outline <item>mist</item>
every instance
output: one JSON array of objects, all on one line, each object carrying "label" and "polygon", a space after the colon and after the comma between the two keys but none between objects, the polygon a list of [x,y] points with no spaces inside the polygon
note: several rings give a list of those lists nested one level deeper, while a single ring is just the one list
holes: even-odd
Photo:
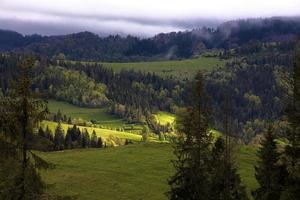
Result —
[{"label": "mist", "polygon": [[243,18],[254,18],[278,16],[300,16],[299,8],[300,2],[296,0],[287,0],[283,1],[277,0],[270,1],[254,0],[212,0],[208,1],[198,0],[188,0],[184,1],[174,0],[158,1],[160,0],[145,1],[139,0],[113,1],[103,0],[99,1],[95,0],[66,0],[62,1],[58,0],[29,0],[25,1],[17,0],[0,0],[0,21],[1,29],[8,29],[17,31],[23,34],[32,34],[36,33],[44,35],[54,35],[65,34],[84,31],[90,31],[100,35],[115,34],[129,34],[143,36],[151,36],[161,32],[182,31],[204,26],[215,27],[224,21]]}]

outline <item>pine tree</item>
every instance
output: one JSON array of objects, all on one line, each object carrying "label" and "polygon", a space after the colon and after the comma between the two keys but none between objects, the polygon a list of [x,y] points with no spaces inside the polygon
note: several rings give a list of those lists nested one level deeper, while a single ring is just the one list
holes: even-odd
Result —
[{"label": "pine tree", "polygon": [[58,122],[58,119],[56,114],[53,115],[53,120],[54,122]]},{"label": "pine tree", "polygon": [[51,129],[50,131],[48,124],[45,131],[45,137],[49,139],[50,141],[54,142],[53,133],[52,135]]},{"label": "pine tree", "polygon": [[[97,147],[99,148],[103,148],[103,141],[101,137],[99,137],[97,143]],[[105,142],[105,146],[106,148],[106,144]]]},{"label": "pine tree", "polygon": [[78,127],[75,131],[77,132],[75,132],[76,136],[77,148],[82,148],[83,139],[82,136],[81,132],[79,128]]},{"label": "pine tree", "polygon": [[70,128],[68,128],[67,133],[65,139],[65,148],[68,149],[72,149],[73,148],[72,143],[72,138],[71,133],[72,129]]},{"label": "pine tree", "polygon": [[219,200],[246,200],[248,199],[246,191],[246,188],[242,185],[240,177],[237,172],[237,170],[234,166],[232,162],[228,160],[226,153],[226,142],[221,137],[216,140],[212,152],[212,160],[210,176],[212,179],[210,183],[210,194],[209,199],[214,200],[218,199]]},{"label": "pine tree", "polygon": [[130,140],[126,139],[124,145],[128,145],[132,142]]},{"label": "pine tree", "polygon": [[90,146],[90,137],[88,132],[86,128],[84,130],[83,128],[82,135],[82,148],[89,148]]},{"label": "pine tree", "polygon": [[0,138],[1,148],[7,148],[6,151],[1,151],[0,168],[0,172],[5,172],[5,174],[0,174],[0,199],[10,199],[31,200],[40,199],[44,189],[44,184],[38,173],[38,167],[46,167],[49,165],[30,150],[28,143],[28,137],[33,134],[34,130],[45,117],[48,112],[46,102],[41,100],[34,98],[31,91],[32,77],[31,70],[34,64],[33,58],[29,57],[20,57],[18,61],[19,67],[19,75],[16,79],[15,85],[6,96],[0,99]]},{"label": "pine tree", "polygon": [[286,166],[287,166],[288,176],[285,188],[281,199],[288,199],[290,200],[299,199],[300,195],[300,48],[298,48],[295,54],[293,70],[292,75],[291,89],[292,93],[291,98],[291,102],[288,107],[287,112],[288,119],[290,126],[287,132],[287,138],[290,144],[286,145],[284,153]]},{"label": "pine tree", "polygon": [[210,187],[210,199],[215,200],[215,199],[234,200],[243,200],[248,199],[245,187],[242,185],[240,177],[234,164],[231,138],[233,137],[231,133],[231,128],[230,124],[232,124],[231,115],[231,105],[229,96],[229,92],[227,92],[224,103],[223,107],[223,115],[224,113],[223,122],[223,133],[225,136],[225,141],[223,138],[219,137],[214,144],[212,151],[211,164],[211,170],[210,174],[211,178]]},{"label": "pine tree", "polygon": [[257,165],[255,167],[255,172],[256,170],[255,177],[259,184],[259,188],[254,191],[253,194],[254,198],[258,200],[262,199],[263,200],[275,200],[280,199],[281,192],[283,188],[285,174],[283,168],[279,163],[280,155],[277,149],[277,144],[275,140],[274,130],[271,124],[269,124],[268,131],[264,134],[264,138],[260,144],[261,146],[258,151],[258,156],[259,160]]},{"label": "pine tree", "polygon": [[95,130],[93,130],[91,138],[91,146],[92,148],[96,148],[97,146],[97,142],[98,140]]},{"label": "pine tree", "polygon": [[72,124],[72,121],[70,117],[69,117],[67,122],[68,124]]},{"label": "pine tree", "polygon": [[59,122],[55,130],[54,141],[54,146],[55,150],[63,150],[64,148],[65,139],[64,136],[64,130],[63,130],[60,122]]},{"label": "pine tree", "polygon": [[145,125],[142,130],[142,140],[145,144],[148,140],[148,137],[149,131],[147,127]]},{"label": "pine tree", "polygon": [[175,148],[174,152],[177,159],[172,162],[176,170],[175,175],[170,178],[169,183],[171,190],[168,194],[169,198],[173,200],[178,199],[194,200],[209,199],[209,171],[210,151],[209,147],[212,142],[212,138],[208,129],[211,112],[209,102],[209,98],[205,90],[204,79],[202,73],[199,72],[195,77],[195,81],[192,86],[191,101],[186,109],[179,113],[176,124],[179,135],[177,140],[175,143]]},{"label": "pine tree", "polygon": [[76,141],[78,136],[77,126],[75,125],[74,124],[70,131],[70,136],[71,134],[72,141]]},{"label": "pine tree", "polygon": [[39,127],[38,134],[38,135],[42,137],[46,137],[46,135],[44,131],[41,127]]},{"label": "pine tree", "polygon": [[66,124],[67,120],[67,117],[64,113],[63,118],[63,122],[65,122]]},{"label": "pine tree", "polygon": [[59,109],[56,116],[57,122],[62,122],[63,119],[62,114],[60,110],[61,109]]}]

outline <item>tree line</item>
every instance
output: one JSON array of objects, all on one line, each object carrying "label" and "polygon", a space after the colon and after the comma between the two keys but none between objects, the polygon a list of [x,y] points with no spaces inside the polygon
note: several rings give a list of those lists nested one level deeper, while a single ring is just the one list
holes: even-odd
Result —
[{"label": "tree line", "polygon": [[[50,130],[48,126],[44,129],[40,127],[38,130],[37,135],[32,137],[32,142],[37,148],[37,150],[53,151],[57,151],[66,149],[85,148],[102,148],[107,146],[105,140],[104,142],[102,138],[97,136],[97,135],[94,129],[91,135],[86,128],[81,131],[75,124],[72,128],[69,127],[66,133],[62,127],[61,123],[59,122],[55,129],[54,133]],[[37,144],[41,143],[42,148]]]},{"label": "tree line", "polygon": [[[278,18],[255,19],[235,20],[222,23],[217,28],[206,27],[185,31],[165,33],[161,33],[149,38],[141,38],[134,36],[129,36],[112,35],[105,37],[99,37],[98,35],[88,32],[83,32],[60,36],[48,36],[32,35],[24,36],[16,32],[10,31],[0,30],[0,51],[34,52],[36,55],[50,57],[48,58],[59,59],[64,58],[74,60],[91,61],[124,62],[146,60],[163,60],[189,58],[204,52],[208,49],[216,48],[229,50],[235,48],[242,54],[249,51],[256,52],[263,48],[254,41],[273,43],[271,42],[283,42],[296,40],[300,33],[300,24],[298,19],[292,18]],[[246,43],[247,47],[243,47]]]}]

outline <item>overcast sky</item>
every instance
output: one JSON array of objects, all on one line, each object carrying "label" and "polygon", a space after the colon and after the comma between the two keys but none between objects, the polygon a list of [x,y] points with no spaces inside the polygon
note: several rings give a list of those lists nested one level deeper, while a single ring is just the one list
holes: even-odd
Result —
[{"label": "overcast sky", "polygon": [[0,29],[8,29],[17,31],[26,34],[31,34],[36,33],[46,35],[54,35],[78,32],[83,31],[90,31],[99,34],[120,33],[150,36],[157,33],[184,30],[204,26],[214,26],[223,21],[227,20],[243,18],[269,17],[276,16],[300,16],[300,0],[148,0],[150,1],[142,0],[0,0]]}]

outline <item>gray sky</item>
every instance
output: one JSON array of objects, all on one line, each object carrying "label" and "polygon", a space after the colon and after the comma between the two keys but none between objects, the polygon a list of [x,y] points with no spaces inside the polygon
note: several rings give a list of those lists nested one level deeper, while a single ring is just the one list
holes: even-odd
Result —
[{"label": "gray sky", "polygon": [[148,0],[150,1],[142,0],[0,0],[0,29],[6,29],[15,30],[24,34],[28,34],[37,33],[45,35],[53,35],[70,33],[84,31],[90,31],[98,34],[121,33],[150,36],[160,32],[166,32],[184,30],[204,26],[202,25],[214,26],[223,21],[227,20],[243,18],[269,17],[276,16],[300,16],[300,0]]}]

